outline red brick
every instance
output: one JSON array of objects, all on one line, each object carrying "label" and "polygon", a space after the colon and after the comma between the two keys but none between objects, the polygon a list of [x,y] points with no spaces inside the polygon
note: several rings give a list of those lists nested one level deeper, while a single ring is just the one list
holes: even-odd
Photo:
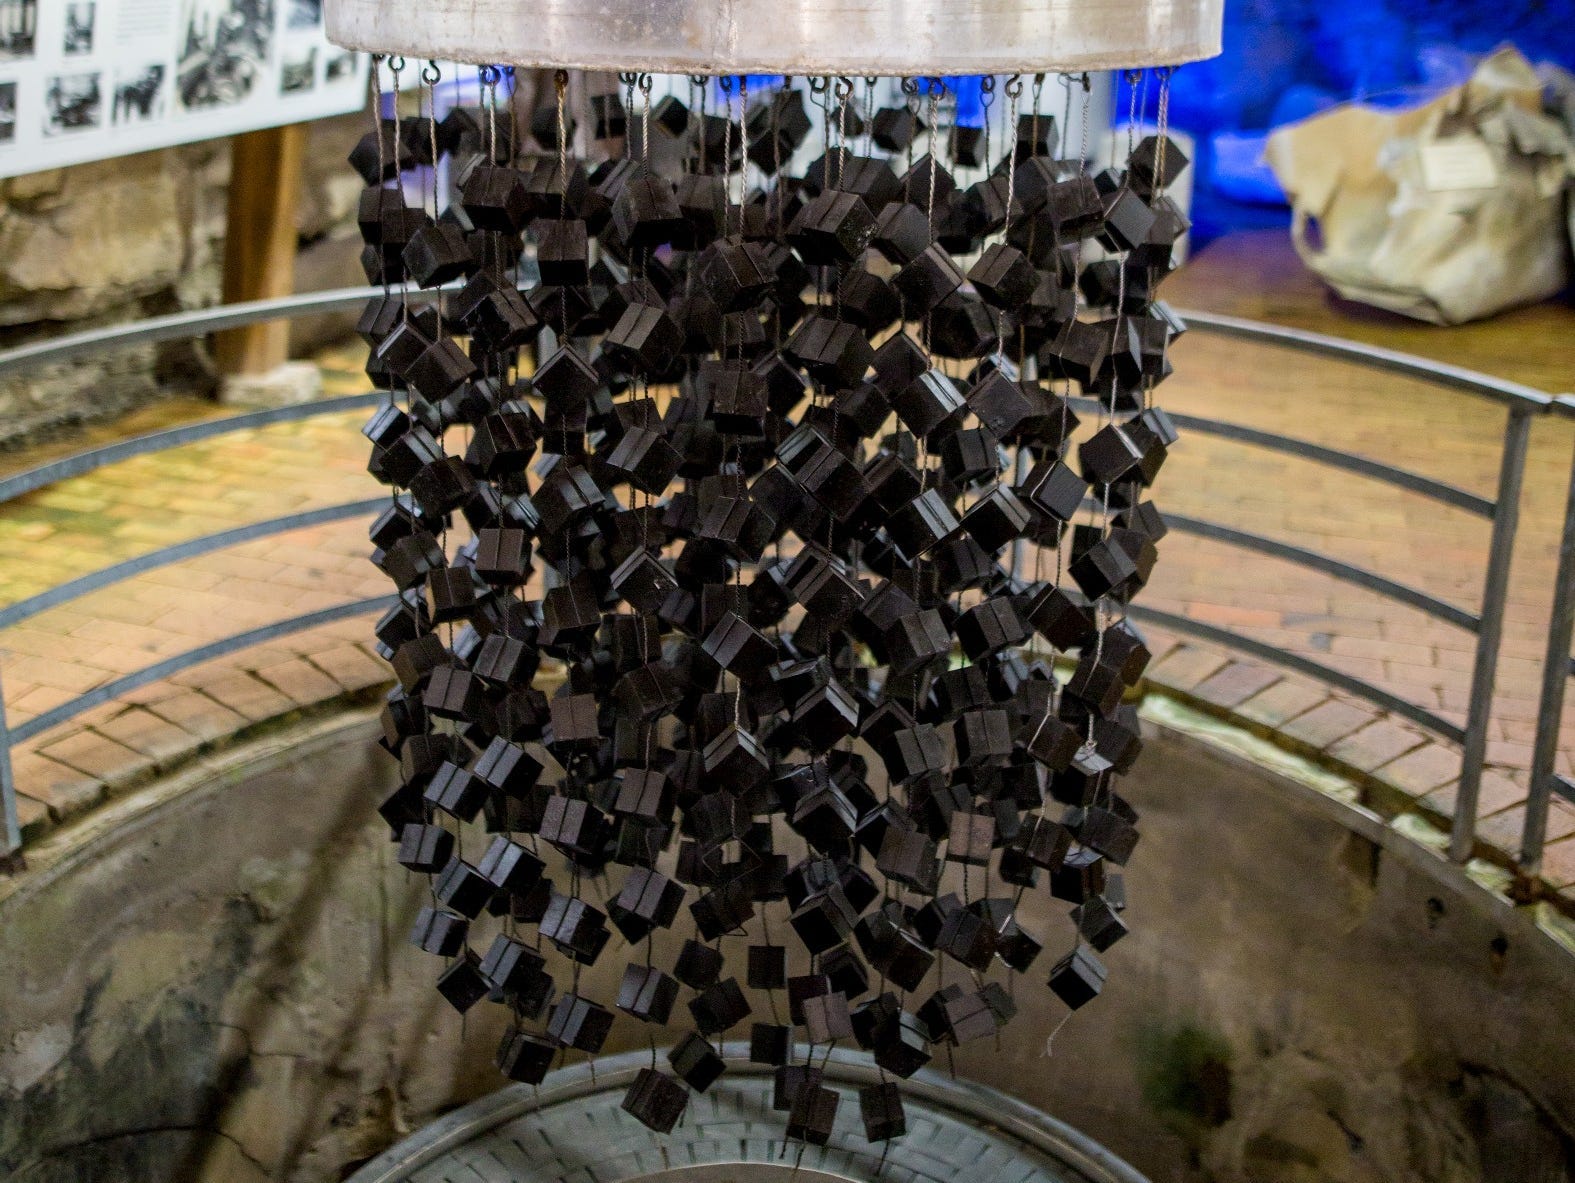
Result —
[{"label": "red brick", "polygon": [[1541,868],[1541,877],[1553,886],[1563,889],[1575,888],[1575,838],[1566,838],[1560,841],[1548,844],[1544,850]]},{"label": "red brick", "polygon": [[26,655],[11,656],[5,661],[4,668],[6,676],[79,695],[109,680],[109,675],[103,669],[92,669],[56,660]]},{"label": "red brick", "polygon": [[112,788],[134,780],[152,770],[154,763],[149,757],[113,739],[89,730],[78,730],[59,739],[49,740],[40,746],[39,752],[46,757],[94,778]]},{"label": "red brick", "polygon": [[1377,715],[1373,708],[1339,699],[1331,699],[1286,722],[1282,729],[1286,733],[1318,749],[1324,749],[1368,724]]},{"label": "red brick", "polygon": [[1375,774],[1387,782],[1416,795],[1425,795],[1458,779],[1460,764],[1459,752],[1435,740],[1421,746],[1376,769]]},{"label": "red brick", "polygon": [[[33,686],[25,682],[13,682],[8,680],[6,686],[7,695],[6,702],[8,712],[13,723],[29,719],[68,702],[78,696],[73,692],[53,687]],[[13,684],[16,692],[12,695]]]},{"label": "red brick", "polygon": [[1187,614],[1190,618],[1236,631],[1252,631],[1259,628],[1277,628],[1282,626],[1283,618],[1279,611],[1252,606],[1227,605],[1214,603],[1194,603],[1188,607]]},{"label": "red brick", "polygon": [[256,676],[302,707],[310,706],[339,696],[342,691],[340,685],[304,659],[297,658],[254,670]]},{"label": "red brick", "polygon": [[244,670],[238,670],[214,662],[176,675],[173,680],[184,686],[197,690],[233,712],[247,722],[255,723],[279,716],[293,709],[295,704],[271,686]]},{"label": "red brick", "polygon": [[97,804],[104,797],[105,789],[101,780],[40,754],[37,750],[24,748],[12,751],[13,777],[18,793],[43,804],[48,810],[53,821],[60,822]]},{"label": "red brick", "polygon": [[1192,694],[1219,707],[1233,708],[1281,680],[1284,675],[1279,671],[1268,666],[1236,659],[1192,688]]},{"label": "red brick", "polygon": [[[1523,803],[1528,793],[1526,785],[1511,771],[1489,768],[1482,772],[1478,797],[1478,817],[1487,817],[1502,810],[1518,806]],[[1525,774],[1521,773],[1519,778],[1524,778]]]},{"label": "red brick", "polygon": [[208,743],[224,738],[244,726],[247,720],[199,691],[183,690],[148,707],[153,713],[179,727],[199,742]]},{"label": "red brick", "polygon": [[[49,809],[44,803],[29,796],[18,793],[16,803],[18,824],[23,844],[34,842],[52,827],[53,823]],[[0,847],[5,844],[0,839]]]},{"label": "red brick", "polygon": [[1221,668],[1230,659],[1217,649],[1203,648],[1189,643],[1174,650],[1148,668],[1146,676],[1159,684],[1189,691]]},{"label": "red brick", "polygon": [[1575,833],[1575,806],[1556,797],[1550,802],[1546,826],[1546,841],[1552,842],[1561,840]]},{"label": "red brick", "polygon": [[1330,756],[1363,771],[1370,771],[1384,765],[1405,753],[1428,743],[1427,737],[1415,729],[1388,718],[1380,718],[1358,731],[1348,735],[1327,749]]},{"label": "red brick", "polygon": [[1486,761],[1494,765],[1527,768],[1531,765],[1533,746],[1528,742],[1517,742],[1505,739],[1489,738],[1486,750]]},{"label": "red brick", "polygon": [[357,691],[370,686],[383,685],[392,682],[392,675],[388,666],[370,655],[358,646],[351,644],[341,644],[309,653],[310,663],[333,679],[347,691]]},{"label": "red brick", "polygon": [[167,768],[190,754],[195,745],[192,737],[179,727],[139,705],[116,711],[110,718],[94,721],[92,727],[95,732],[106,736],[147,757],[161,768]]},{"label": "red brick", "polygon": [[1325,688],[1297,679],[1285,678],[1238,706],[1239,713],[1245,717],[1272,727],[1279,726],[1330,699],[1330,692]]},{"label": "red brick", "polygon": [[1476,838],[1478,842],[1515,855],[1522,846],[1525,809],[1518,806],[1480,819],[1476,828]]}]

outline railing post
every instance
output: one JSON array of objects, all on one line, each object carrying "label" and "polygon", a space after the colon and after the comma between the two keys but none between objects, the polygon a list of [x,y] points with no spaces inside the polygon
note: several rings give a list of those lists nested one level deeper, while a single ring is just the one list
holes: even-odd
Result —
[{"label": "railing post", "polygon": [[4,832],[0,837],[0,871],[20,848],[21,839],[16,792],[10,754],[10,733],[7,725],[2,686],[0,686],[0,807],[3,811]]},{"label": "railing post", "polygon": [[1542,857],[1566,684],[1569,678],[1572,635],[1575,631],[1575,456],[1572,456],[1570,477],[1539,703],[1530,784],[1519,862],[1522,872],[1530,877],[1538,873]]},{"label": "railing post", "polygon": [[1477,644],[1472,675],[1461,770],[1449,850],[1450,858],[1462,864],[1469,859],[1474,846],[1477,808],[1486,749],[1510,569],[1519,514],[1519,506],[1530,427],[1530,410],[1519,404],[1511,404],[1506,423]]}]

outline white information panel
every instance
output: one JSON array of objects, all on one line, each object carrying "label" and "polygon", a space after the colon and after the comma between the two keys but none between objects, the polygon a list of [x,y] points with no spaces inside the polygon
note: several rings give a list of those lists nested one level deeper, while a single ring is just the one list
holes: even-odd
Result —
[{"label": "white information panel", "polygon": [[0,0],[0,176],[9,176],[349,112],[365,105],[367,57],[331,46],[323,34],[322,0]]}]

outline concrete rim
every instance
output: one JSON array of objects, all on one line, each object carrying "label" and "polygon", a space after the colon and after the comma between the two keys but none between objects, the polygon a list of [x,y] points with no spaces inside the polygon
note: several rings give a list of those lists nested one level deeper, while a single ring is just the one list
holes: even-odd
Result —
[{"label": "concrete rim", "polygon": [[[511,1085],[435,1120],[360,1168],[346,1183],[392,1183],[407,1178],[410,1172],[520,1116],[627,1086],[641,1069],[650,1066],[650,1052],[636,1050],[592,1063],[581,1063],[552,1072],[544,1086]],[[990,1127],[1093,1183],[1150,1183],[1149,1179],[1107,1149],[1069,1125],[998,1090],[964,1079],[954,1080],[929,1068],[900,1083],[905,1096],[947,1113],[972,1126]],[[832,1048],[825,1065],[826,1079],[853,1086],[875,1083],[881,1079],[873,1065],[849,1050]],[[721,1048],[731,1077],[766,1077],[773,1069],[749,1062],[746,1042],[728,1042]],[[803,1055],[808,1049],[800,1044],[795,1055]]]}]

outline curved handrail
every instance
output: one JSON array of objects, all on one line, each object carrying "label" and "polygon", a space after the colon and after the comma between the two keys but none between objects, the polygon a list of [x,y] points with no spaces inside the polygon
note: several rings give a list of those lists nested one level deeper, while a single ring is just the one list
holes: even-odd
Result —
[{"label": "curved handrail", "polygon": [[1389,484],[1485,518],[1491,518],[1495,508],[1494,501],[1435,479],[1358,455],[1295,438],[1244,426],[1178,413],[1169,416],[1178,427],[1283,453]]},{"label": "curved handrail", "polygon": [[1342,689],[1410,720],[1457,743],[1464,743],[1466,729],[1426,709],[1352,676],[1279,647],[1264,643],[1226,629],[1171,612],[1135,604],[1128,607],[1129,613],[1141,621],[1148,621],[1167,629],[1253,655],[1266,661]]},{"label": "curved handrail", "polygon": [[[220,331],[275,320],[356,310],[373,297],[384,294],[384,288],[368,286],[292,294],[288,296],[193,309],[119,325],[101,327],[39,341],[0,353],[0,377],[52,362],[73,361],[99,352],[172,340],[185,340]],[[423,290],[413,289],[408,293],[412,300],[432,299],[443,289]]]},{"label": "curved handrail", "polygon": [[[1282,453],[1387,483],[1483,517],[1491,517],[1495,508],[1494,501],[1443,482],[1358,455],[1296,438],[1241,425],[1168,411],[1169,417],[1176,426],[1199,433]],[[1091,414],[1102,412],[1102,406],[1096,399],[1075,395],[1068,400],[1075,410]]]},{"label": "curved handrail", "polygon": [[1326,356],[1337,356],[1360,365],[1437,383],[1504,402],[1543,411],[1552,405],[1556,397],[1530,386],[1502,379],[1464,368],[1377,346],[1303,330],[1198,310],[1174,309],[1189,327],[1203,327],[1221,334],[1258,343],[1298,349]]},{"label": "curved handrail", "polygon": [[[40,364],[75,359],[109,349],[194,337],[265,321],[352,310],[385,291],[381,286],[365,286],[294,294],[283,297],[194,309],[123,325],[86,330],[0,352],[0,378]],[[1445,385],[1493,399],[1547,410],[1556,398],[1535,388],[1460,367],[1375,346],[1312,332],[1193,309],[1175,309],[1187,325],[1262,344],[1301,349]],[[442,290],[409,289],[409,298],[419,300],[435,298]]]},{"label": "curved handrail", "polygon": [[0,629],[10,627],[49,609],[144,572],[217,550],[293,530],[306,528],[374,511],[388,503],[388,497],[378,497],[290,514],[202,536],[146,553],[55,586],[43,592],[0,609]]},{"label": "curved handrail", "polygon": [[59,481],[80,476],[106,465],[229,433],[373,406],[385,396],[373,392],[317,400],[212,419],[133,437],[59,459],[0,480],[0,505]]},{"label": "curved handrail", "polygon": [[[1295,562],[1373,590],[1479,634],[1478,667],[1485,666],[1484,651],[1495,652],[1504,576],[1514,532],[1514,505],[1505,492],[1518,490],[1528,417],[1544,411],[1575,418],[1575,395],[1552,396],[1525,385],[1371,345],[1195,310],[1178,310],[1189,326],[1265,345],[1292,348],[1432,382],[1507,404],[1510,412],[1499,497],[1494,500],[1368,458],[1262,430],[1181,414],[1172,415],[1179,427],[1293,455],[1374,479],[1493,520],[1494,532],[1481,617],[1421,591],[1319,553],[1223,525],[1171,514],[1178,529]],[[122,326],[89,330],[0,353],[0,378],[42,364],[72,360],[105,350],[190,337],[264,321],[354,309],[384,289],[361,286],[177,313]],[[0,503],[111,463],[232,432],[371,406],[386,396],[373,392],[218,418],[129,439],[64,458],[0,480]],[[84,710],[196,664],[290,632],[393,603],[393,596],[345,604],[235,635],[166,660],[100,686],[7,732],[0,707],[0,783],[6,798],[6,849],[15,846],[16,826],[7,750],[11,741],[27,740]],[[382,499],[370,499],[250,524],[167,547],[62,584],[0,611],[0,628],[147,569],[278,532],[371,511]],[[1468,759],[1485,721],[1476,709],[1466,729],[1361,680],[1230,631],[1158,610],[1136,607],[1134,613],[1185,633],[1244,651],[1351,692],[1467,747]],[[1472,692],[1492,673],[1479,667]],[[428,300],[440,293],[411,291],[411,299]]]},{"label": "curved handrail", "polygon": [[1314,551],[1281,542],[1263,535],[1167,511],[1163,518],[1168,525],[1182,532],[1236,546],[1307,567],[1372,591],[1469,631],[1476,632],[1480,630],[1480,618],[1472,613],[1417,589]]},{"label": "curved handrail", "polygon": [[11,742],[23,742],[85,711],[196,665],[300,631],[350,617],[385,610],[399,601],[396,595],[387,595],[332,606],[242,632],[179,654],[104,684],[33,718],[10,731]]}]

